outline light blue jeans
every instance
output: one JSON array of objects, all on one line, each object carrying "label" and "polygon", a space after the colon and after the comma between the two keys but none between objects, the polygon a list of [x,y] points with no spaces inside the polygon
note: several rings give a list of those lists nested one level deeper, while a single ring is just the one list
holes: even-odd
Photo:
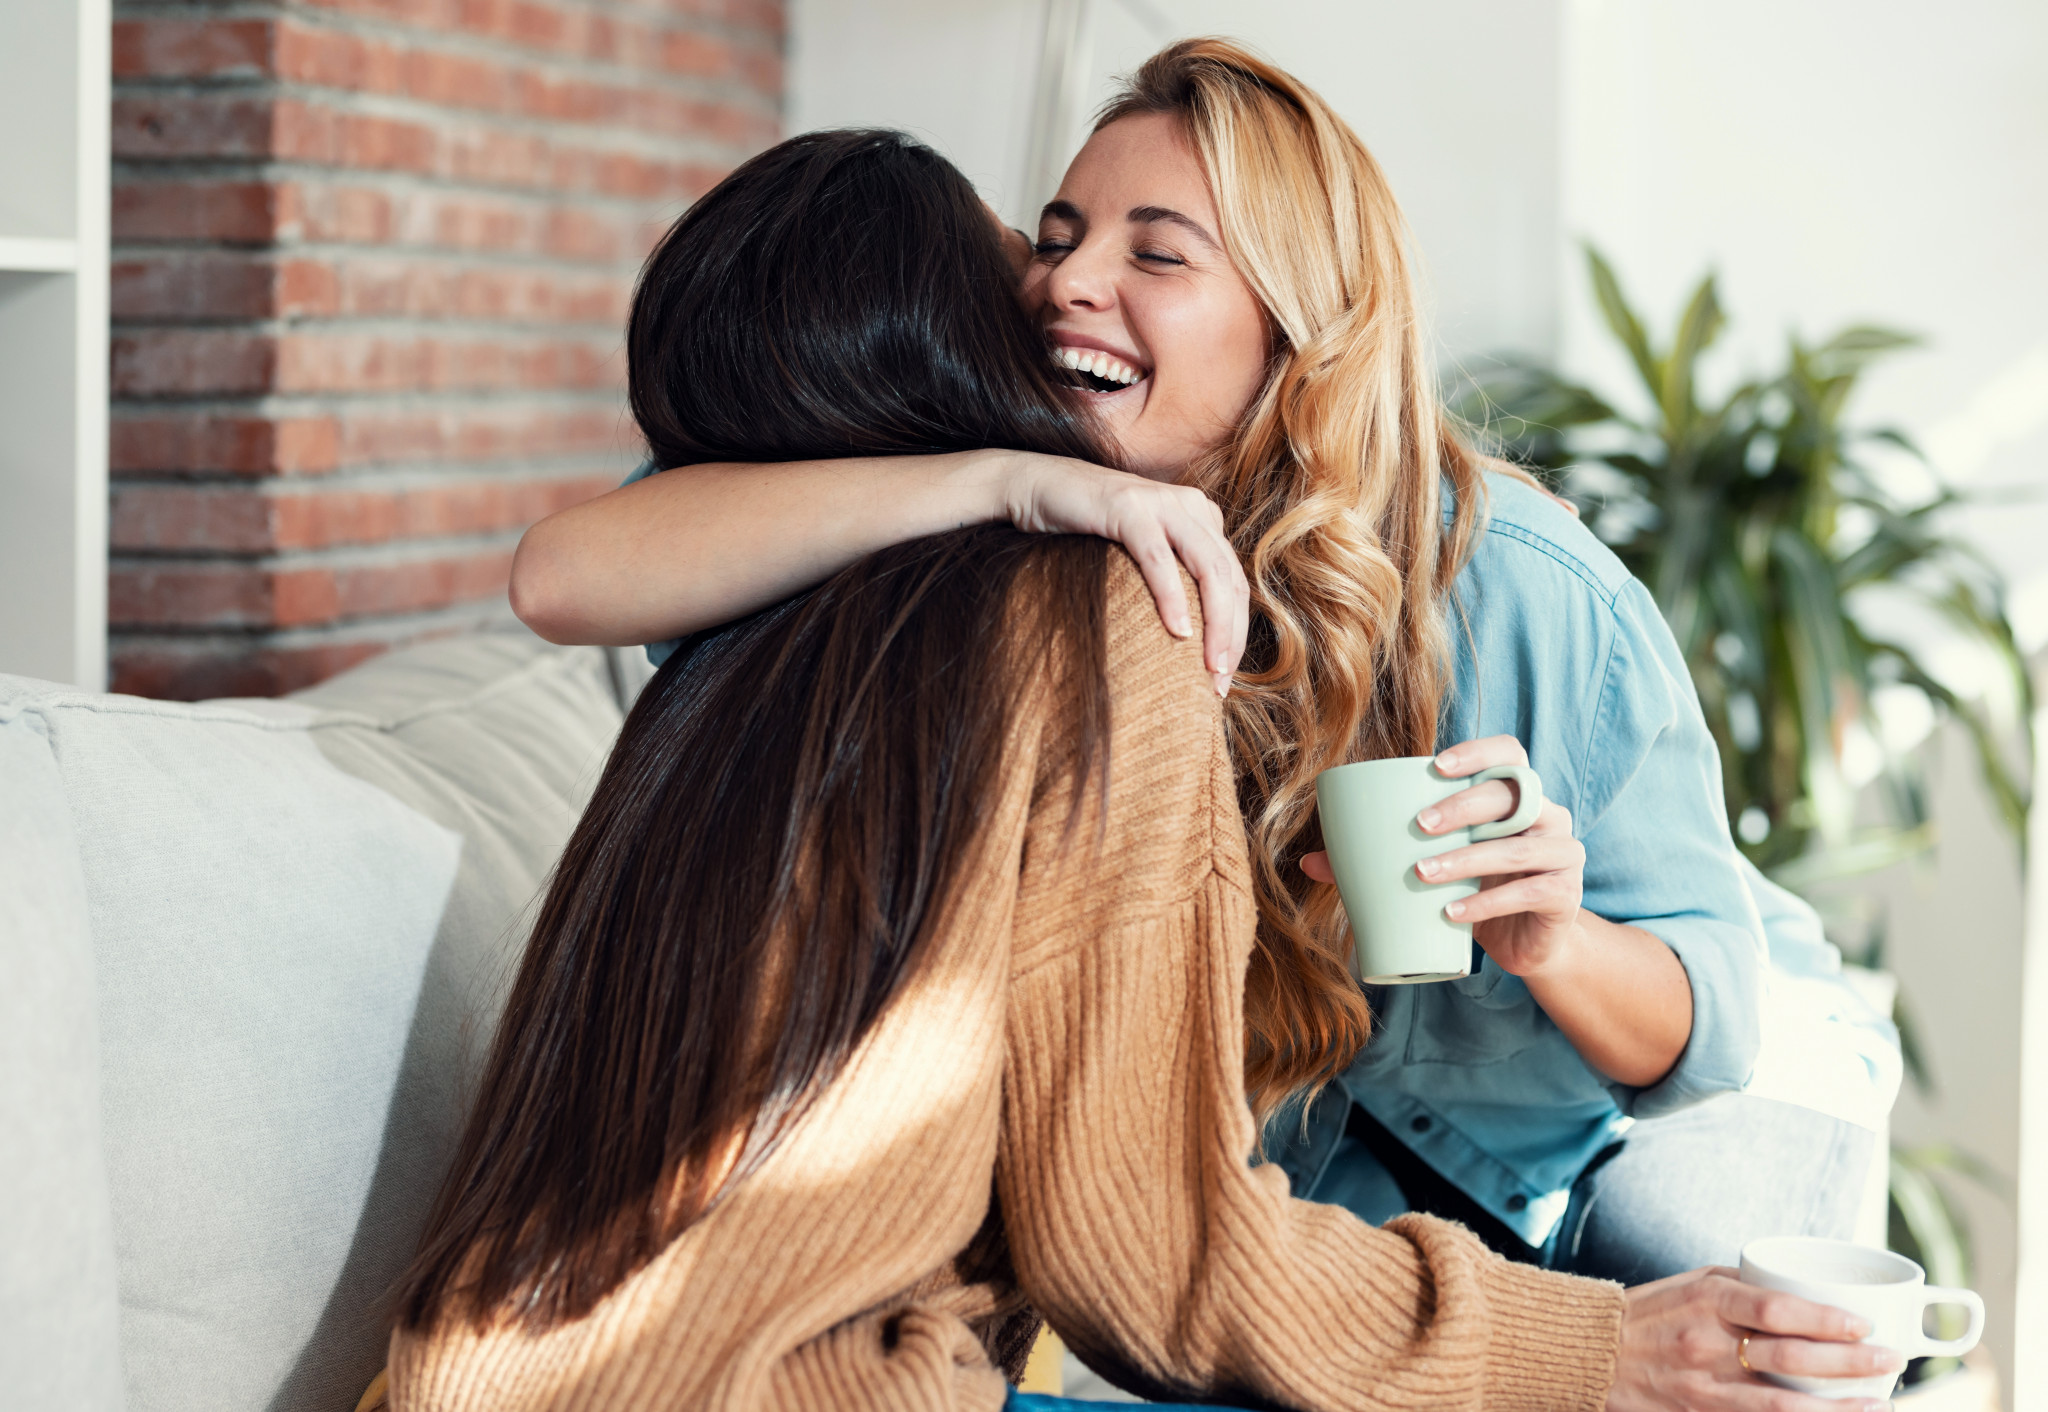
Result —
[{"label": "light blue jeans", "polygon": [[1706,1265],[1737,1265],[1742,1247],[1753,1239],[1783,1234],[1851,1239],[1873,1161],[1884,1160],[1873,1132],[1805,1108],[1734,1093],[1663,1117],[1637,1122],[1614,1157],[1580,1178],[1547,1262],[1552,1268],[1635,1285]]},{"label": "light blue jeans", "polygon": [[1874,1133],[1808,1109],[1742,1094],[1729,1094],[1668,1115],[1637,1122],[1618,1145],[1602,1153],[1573,1184],[1568,1210],[1542,1248],[1529,1247],[1440,1178],[1421,1171],[1411,1153],[1389,1152],[1393,1172],[1348,1132],[1306,1197],[1345,1207],[1375,1225],[1413,1208],[1464,1222],[1502,1254],[1557,1270],[1636,1285],[1706,1265],[1736,1265],[1747,1241],[1776,1234],[1851,1238],[1872,1161],[1878,1158]]}]

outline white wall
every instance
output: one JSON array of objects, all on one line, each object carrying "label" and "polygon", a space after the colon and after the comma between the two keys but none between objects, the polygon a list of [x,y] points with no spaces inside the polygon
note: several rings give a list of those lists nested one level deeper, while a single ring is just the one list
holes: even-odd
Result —
[{"label": "white wall", "polygon": [[1013,220],[1014,193],[1023,181],[1024,136],[1029,120],[1042,24],[1042,0],[792,0],[787,78],[787,130],[791,133],[836,126],[887,126],[908,129],[947,154]]}]

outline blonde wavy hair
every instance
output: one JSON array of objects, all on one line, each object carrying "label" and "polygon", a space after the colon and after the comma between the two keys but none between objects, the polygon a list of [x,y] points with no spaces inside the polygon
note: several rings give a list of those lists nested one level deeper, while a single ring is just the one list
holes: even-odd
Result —
[{"label": "blonde wavy hair", "polygon": [[[1218,501],[1252,586],[1253,638],[1225,708],[1255,872],[1261,931],[1247,980],[1247,1086],[1257,1110],[1337,1076],[1368,1041],[1372,1021],[1366,999],[1347,967],[1349,943],[1335,889],[1304,877],[1298,859],[1321,846],[1313,787],[1318,772],[1350,761],[1432,753],[1450,669],[1446,603],[1484,512],[1482,464],[1439,405],[1402,214],[1378,164],[1350,127],[1309,87],[1233,42],[1208,37],[1177,42],[1150,58],[1099,113],[1094,130],[1139,114],[1175,115],[1207,175],[1229,255],[1267,312],[1273,344],[1270,374],[1231,436],[1187,477]],[[1444,525],[1444,487],[1455,507]]]}]

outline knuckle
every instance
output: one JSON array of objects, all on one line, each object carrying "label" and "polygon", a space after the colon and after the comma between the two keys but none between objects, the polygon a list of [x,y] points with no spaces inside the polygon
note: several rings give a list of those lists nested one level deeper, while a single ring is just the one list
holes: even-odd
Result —
[{"label": "knuckle", "polygon": [[1791,1321],[1795,1313],[1792,1301],[1782,1294],[1766,1294],[1757,1302],[1756,1311],[1761,1327],[1768,1329],[1778,1329],[1787,1326]]},{"label": "knuckle", "polygon": [[1699,1324],[1691,1324],[1678,1331],[1675,1342],[1679,1361],[1686,1366],[1701,1368],[1710,1363],[1722,1336],[1719,1331]]},{"label": "knuckle", "polygon": [[1156,518],[1156,511],[1150,502],[1150,498],[1144,484],[1119,484],[1110,491],[1110,503],[1119,515],[1138,517]]}]

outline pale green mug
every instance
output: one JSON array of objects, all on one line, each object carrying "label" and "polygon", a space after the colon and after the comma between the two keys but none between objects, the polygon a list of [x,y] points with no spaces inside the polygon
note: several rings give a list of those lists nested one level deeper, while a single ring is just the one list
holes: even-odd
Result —
[{"label": "pale green mug", "polygon": [[[1451,921],[1442,910],[1450,901],[1477,893],[1478,879],[1429,883],[1414,871],[1420,860],[1473,843],[1520,833],[1534,823],[1544,803],[1540,776],[1527,766],[1499,766],[1457,780],[1438,774],[1430,757],[1405,757],[1347,764],[1322,772],[1317,779],[1317,797],[1324,842],[1353,936],[1359,979],[1370,984],[1410,984],[1456,979],[1471,973],[1471,924]],[[1514,814],[1500,821],[1437,835],[1424,833],[1415,818],[1424,809],[1476,784],[1495,779],[1514,780],[1520,796]]]}]

